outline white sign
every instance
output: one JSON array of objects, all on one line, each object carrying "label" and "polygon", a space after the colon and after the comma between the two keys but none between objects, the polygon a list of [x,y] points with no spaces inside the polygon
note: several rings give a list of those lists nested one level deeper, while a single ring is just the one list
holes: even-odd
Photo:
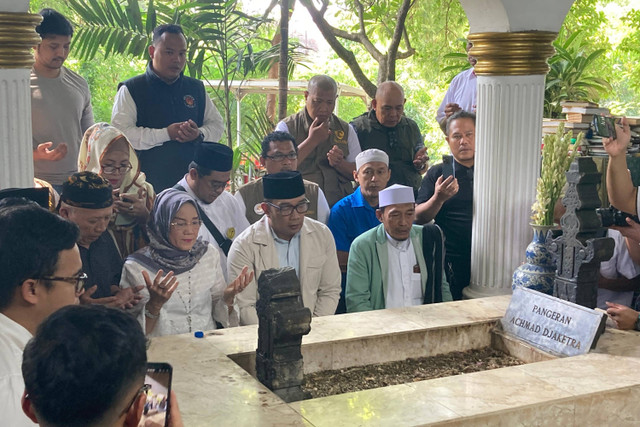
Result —
[{"label": "white sign", "polygon": [[606,314],[526,288],[515,288],[509,307],[505,315],[501,320],[502,328],[508,333],[531,344],[540,349],[557,355],[572,356],[587,353],[603,331],[606,318]]}]

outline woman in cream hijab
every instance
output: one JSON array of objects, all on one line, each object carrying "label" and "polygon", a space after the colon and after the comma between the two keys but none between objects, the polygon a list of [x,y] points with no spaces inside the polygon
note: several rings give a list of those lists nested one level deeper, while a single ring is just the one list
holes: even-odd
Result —
[{"label": "woman in cream hijab", "polygon": [[137,250],[147,245],[148,241],[146,230],[146,225],[155,195],[153,187],[145,181],[145,175],[139,169],[139,163],[135,152],[122,132],[107,123],[96,123],[85,132],[81,145],[78,158],[78,170],[95,172],[108,180],[114,189],[114,217],[109,225],[109,230],[123,259]]}]

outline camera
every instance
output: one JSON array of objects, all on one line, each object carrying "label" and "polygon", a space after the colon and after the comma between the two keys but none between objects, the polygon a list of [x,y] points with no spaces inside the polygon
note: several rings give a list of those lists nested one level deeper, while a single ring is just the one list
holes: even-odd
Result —
[{"label": "camera", "polygon": [[608,208],[600,208],[596,209],[596,213],[600,216],[601,222],[603,227],[609,227],[613,225],[618,226],[628,226],[625,218],[630,218],[637,223],[640,223],[639,217],[619,210],[612,206]]}]

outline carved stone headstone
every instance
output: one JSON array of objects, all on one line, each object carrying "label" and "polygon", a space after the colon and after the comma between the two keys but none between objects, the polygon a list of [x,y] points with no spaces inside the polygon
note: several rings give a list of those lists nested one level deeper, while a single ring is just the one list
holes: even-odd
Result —
[{"label": "carved stone headstone", "polygon": [[286,402],[298,401],[309,397],[303,392],[302,386],[304,379],[301,345],[302,336],[310,332],[311,311],[303,306],[299,281],[293,268],[286,268],[265,270],[259,277],[258,282],[259,299],[256,305],[259,320],[258,339],[258,347],[256,353],[256,368],[258,380]]},{"label": "carved stone headstone", "polygon": [[557,270],[554,285],[554,296],[593,309],[597,304],[597,286],[600,263],[610,259],[613,254],[614,246],[613,239],[606,237],[606,228],[602,227],[595,209],[601,206],[596,187],[600,181],[600,175],[591,157],[578,157],[572,163],[566,174],[568,186],[563,202],[566,212],[561,219],[562,235],[549,242],[547,246],[556,259]]}]

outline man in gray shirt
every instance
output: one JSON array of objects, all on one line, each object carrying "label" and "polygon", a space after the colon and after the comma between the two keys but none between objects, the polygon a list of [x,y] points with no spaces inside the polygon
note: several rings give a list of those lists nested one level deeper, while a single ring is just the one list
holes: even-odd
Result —
[{"label": "man in gray shirt", "polygon": [[58,12],[52,9],[43,9],[40,13],[43,17],[43,22],[35,28],[43,40],[34,49],[35,62],[31,72],[31,94],[33,149],[35,176],[49,182],[59,191],[66,178],[77,171],[77,159],[80,145],[84,131],[94,123],[88,84],[82,77],[62,65],[68,56],[73,30],[68,20]]}]

